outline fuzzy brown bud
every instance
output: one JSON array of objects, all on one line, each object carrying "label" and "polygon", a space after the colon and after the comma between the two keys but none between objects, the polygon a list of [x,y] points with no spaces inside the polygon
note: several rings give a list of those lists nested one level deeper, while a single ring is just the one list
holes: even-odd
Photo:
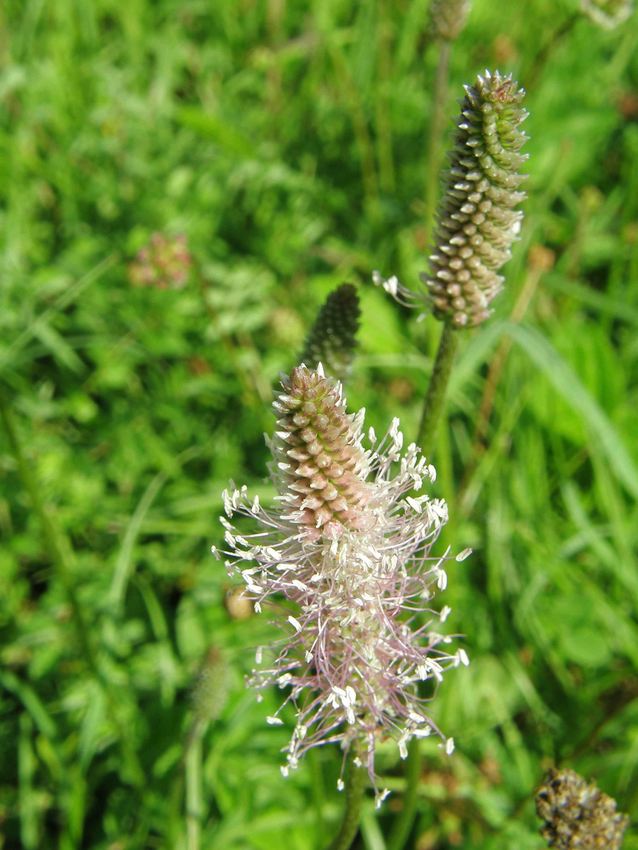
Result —
[{"label": "fuzzy brown bud", "polygon": [[544,822],[541,832],[550,847],[560,850],[619,850],[629,818],[616,810],[616,802],[597,788],[595,784],[590,784],[575,772],[567,769],[559,771],[552,769],[536,793],[536,806],[538,815]]},{"label": "fuzzy brown bud", "polygon": [[520,187],[525,177],[518,172],[527,156],[519,152],[527,137],[519,127],[528,114],[520,105],[525,93],[511,77],[486,71],[484,76],[478,76],[475,85],[466,87],[444,195],[438,213],[434,252],[430,258],[430,272],[423,276],[436,317],[450,322],[456,328],[475,326],[486,320],[490,313],[489,304],[502,289],[503,277],[497,272],[511,256],[511,246],[520,231],[522,213],[515,209],[526,196]]},{"label": "fuzzy brown bud", "polygon": [[429,30],[432,38],[441,40],[452,41],[456,39],[464,27],[470,8],[470,0],[432,0],[430,7],[430,17]]},{"label": "fuzzy brown bud", "polygon": [[278,419],[272,446],[275,465],[274,472],[279,482],[280,497],[290,508],[290,518],[302,526],[309,539],[323,535],[336,536],[344,529],[361,529],[367,513],[362,509],[368,504],[370,489],[365,481],[368,471],[368,456],[361,446],[360,433],[360,420],[346,412],[340,385],[325,377],[322,368],[312,371],[302,364],[281,382],[283,391],[273,404]]}]

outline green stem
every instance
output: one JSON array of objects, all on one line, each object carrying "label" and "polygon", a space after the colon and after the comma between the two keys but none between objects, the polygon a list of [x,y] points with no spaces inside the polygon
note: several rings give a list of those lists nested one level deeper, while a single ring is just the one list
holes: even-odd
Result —
[{"label": "green stem", "polygon": [[408,747],[408,756],[405,769],[406,781],[406,788],[403,797],[403,809],[395,822],[387,843],[387,850],[402,850],[409,836],[415,818],[417,803],[417,793],[421,768],[421,758],[419,742],[419,738],[413,738]]},{"label": "green stem", "polygon": [[357,748],[353,746],[349,753],[346,767],[345,786],[345,811],[339,831],[335,839],[329,846],[329,850],[349,850],[352,843],[358,831],[364,794],[367,784],[367,770],[361,765],[354,764],[357,757]]},{"label": "green stem", "polygon": [[186,809],[187,845],[187,850],[200,850],[201,842],[202,783],[201,767],[202,751],[202,741],[201,734],[195,734],[189,744],[185,758]]},{"label": "green stem", "polygon": [[446,390],[457,345],[457,333],[449,322],[444,322],[436,358],[424,404],[417,438],[417,442],[428,452],[432,453],[434,449],[434,440],[438,423],[444,408]]}]

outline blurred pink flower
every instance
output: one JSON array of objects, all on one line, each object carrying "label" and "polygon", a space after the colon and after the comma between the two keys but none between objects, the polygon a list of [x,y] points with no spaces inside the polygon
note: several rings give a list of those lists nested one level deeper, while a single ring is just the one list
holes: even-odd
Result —
[{"label": "blurred pink flower", "polygon": [[186,236],[182,234],[174,236],[169,236],[156,232],[151,237],[147,245],[140,249],[128,268],[131,283],[136,286],[147,286],[162,289],[182,289],[187,282],[192,260],[187,244]]}]

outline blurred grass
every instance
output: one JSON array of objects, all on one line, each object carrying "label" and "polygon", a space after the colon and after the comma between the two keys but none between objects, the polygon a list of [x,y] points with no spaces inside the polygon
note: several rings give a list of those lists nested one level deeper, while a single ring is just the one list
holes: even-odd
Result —
[{"label": "blurred grass", "polygon": [[[264,619],[232,620],[224,607],[226,576],[207,550],[219,537],[220,493],[230,477],[268,498],[262,433],[273,426],[264,397],[291,360],[327,291],[346,279],[362,284],[362,348],[348,392],[352,407],[364,406],[378,432],[396,414],[414,435],[438,328],[417,324],[368,283],[374,267],[412,283],[424,265],[429,233],[425,218],[426,151],[435,60],[426,40],[427,2],[268,2],[8,0],[0,10],[0,263],[0,382],[42,501],[66,547],[69,581],[55,563],[4,432],[0,433],[0,765],[0,846],[32,848],[316,848],[332,834],[342,800],[333,793],[340,754],[322,750],[285,782],[277,769],[287,731],[264,725],[277,693],[258,706],[242,684],[256,644],[271,633]],[[558,761],[596,779],[636,821],[638,814],[638,572],[638,380],[638,22],[606,34],[581,17],[555,44],[551,36],[573,13],[577,0],[500,5],[475,0],[467,28],[452,51],[448,133],[462,86],[485,66],[511,71],[528,88],[530,172],[525,225],[493,321],[464,339],[450,395],[450,428],[438,444],[439,492],[451,501],[452,522],[443,542],[476,550],[450,577],[451,628],[463,633],[472,664],[447,678],[432,711],[458,745],[452,761],[428,752],[419,792],[418,846],[427,848],[540,848],[531,798],[545,768]],[[182,291],[132,288],[127,265],[153,232],[185,233],[197,267]],[[230,661],[228,705],[195,749],[184,749],[194,713],[189,692],[211,647],[221,648]],[[377,820],[364,816],[361,847],[381,850],[405,780],[390,747],[380,765],[393,794]],[[508,339],[483,445],[475,436],[490,359]],[[539,278],[524,316],[516,316],[517,298],[532,274]],[[73,594],[88,626],[91,658],[80,643]],[[624,847],[638,847],[635,831]]]}]

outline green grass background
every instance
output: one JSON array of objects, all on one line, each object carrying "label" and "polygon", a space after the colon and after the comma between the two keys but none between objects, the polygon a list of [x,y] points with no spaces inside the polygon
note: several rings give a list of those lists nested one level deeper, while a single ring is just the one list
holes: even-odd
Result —
[{"label": "green grass background", "polygon": [[[427,41],[427,0],[309,0],[7,0],[0,9],[0,384],[29,471],[58,541],[56,554],[28,491],[5,426],[0,431],[0,844],[3,848],[194,848],[314,850],[328,843],[343,801],[334,789],[341,756],[334,747],[316,752],[286,781],[278,770],[289,729],[265,726],[280,695],[270,693],[260,706],[243,686],[256,644],[272,635],[265,617],[234,621],[224,608],[228,579],[208,548],[219,541],[220,492],[230,478],[269,498],[263,433],[274,426],[267,400],[279,372],[290,368],[323,297],[344,279],[360,283],[363,308],[361,347],[348,392],[352,409],[365,405],[378,433],[398,414],[409,437],[414,436],[439,329],[431,318],[420,325],[369,282],[374,268],[414,285],[426,262],[429,233],[424,197],[436,51]],[[581,16],[555,44],[551,37],[577,10],[577,0],[475,1],[467,27],[452,51],[447,125],[450,130],[462,87],[486,66],[512,72],[528,90],[529,175],[525,222],[492,321],[464,336],[449,396],[450,428],[441,430],[434,457],[440,473],[435,493],[449,499],[452,520],[441,543],[475,553],[452,569],[443,602],[453,607],[449,628],[462,634],[472,665],[447,676],[431,712],[458,748],[451,760],[426,749],[412,846],[421,850],[542,848],[531,798],[547,767],[565,764],[598,781],[635,820],[638,815],[638,424],[638,19],[607,34]],[[199,271],[182,291],[133,288],[126,267],[153,231],[185,234]],[[367,806],[358,847],[382,850],[405,783],[394,747],[380,746],[380,781],[395,792],[377,815]],[[223,652],[227,667],[216,698],[221,712],[189,748],[193,684],[211,647]],[[500,347],[505,354],[482,453],[474,438],[489,365]],[[638,834],[628,832],[624,848],[638,848]]]}]

